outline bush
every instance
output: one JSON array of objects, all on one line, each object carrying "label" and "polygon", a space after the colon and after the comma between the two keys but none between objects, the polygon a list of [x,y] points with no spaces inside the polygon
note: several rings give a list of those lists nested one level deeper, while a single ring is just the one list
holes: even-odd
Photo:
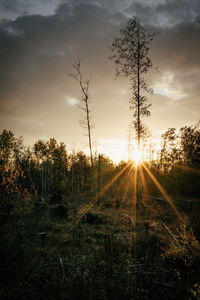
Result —
[{"label": "bush", "polygon": [[166,249],[164,249],[162,256],[166,265],[171,269],[171,274],[173,278],[175,293],[176,297],[183,299],[187,296],[189,297],[192,291],[197,292],[194,288],[196,284],[200,281],[199,267],[200,263],[200,244],[194,235],[192,229],[188,226],[186,224],[182,224],[180,227],[176,228],[175,232],[173,232],[165,225],[164,225],[168,232],[170,237],[166,243]]}]

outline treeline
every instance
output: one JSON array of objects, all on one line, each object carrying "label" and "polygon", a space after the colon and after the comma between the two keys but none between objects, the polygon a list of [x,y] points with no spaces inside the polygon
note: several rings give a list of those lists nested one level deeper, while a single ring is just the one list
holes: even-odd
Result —
[{"label": "treeline", "polygon": [[159,160],[157,163],[157,167],[162,170],[166,172],[171,168],[177,165],[183,165],[194,168],[200,168],[200,122],[196,124],[191,126],[184,126],[177,132],[175,128],[170,128],[162,135],[161,148],[159,155]]},{"label": "treeline", "polygon": [[[124,162],[116,165],[108,158],[103,155],[94,154],[93,168],[89,157],[82,152],[68,154],[65,143],[59,143],[53,138],[46,141],[39,140],[31,147],[25,147],[22,138],[17,138],[12,131],[3,130],[0,135],[0,238],[1,242],[0,253],[0,273],[2,280],[0,287],[0,299],[7,299],[144,299],[199,299],[199,248],[199,209],[187,210],[189,221],[178,230],[172,224],[178,220],[172,213],[167,202],[139,205],[138,209],[141,222],[138,227],[137,248],[134,226],[134,222],[127,222],[133,218],[133,209],[134,179],[137,173],[132,164]],[[182,128],[179,134],[173,129],[168,130],[163,136],[161,151],[158,154],[158,159],[144,164],[164,189],[173,194],[186,195],[199,196],[200,189],[199,184],[200,177],[199,158],[200,133],[197,126]],[[142,175],[137,175],[138,195],[146,194],[153,195],[159,192],[146,170],[141,168],[144,176],[144,184],[142,185]],[[58,205],[52,205],[53,195],[57,195]],[[171,216],[168,222],[166,216]],[[100,193],[101,197],[96,196]]]},{"label": "treeline", "polygon": [[[194,125],[182,127],[179,131],[174,128],[170,128],[162,135],[161,140],[161,149],[158,151],[156,160],[151,161],[151,168],[153,173],[160,183],[168,192],[168,193],[183,196],[191,196],[195,197],[199,196],[200,190],[200,184],[199,186],[200,178],[200,122]],[[153,189],[156,194],[158,192],[156,188],[152,186],[151,180],[149,184],[151,190]]]},{"label": "treeline", "polygon": [[[95,153],[93,160],[93,167],[91,166],[90,157],[81,151],[68,154],[65,143],[58,143],[55,138],[51,138],[47,141],[39,140],[31,147],[24,146],[22,137],[17,138],[12,131],[3,130],[0,135],[0,173],[1,197],[7,195],[11,195],[15,197],[22,192],[32,195],[38,195],[44,198],[53,193],[57,193],[69,195],[80,195],[83,197],[94,196],[128,163],[122,162],[116,165],[106,156]],[[174,193],[188,195],[198,195],[199,191],[200,157],[200,129],[198,124],[189,126],[185,126],[178,131],[174,128],[170,128],[162,135],[161,144],[161,148],[157,153],[157,158],[145,163],[164,186],[170,193]],[[119,184],[119,180],[111,188],[111,192],[116,189]]]},{"label": "treeline", "polygon": [[[3,130],[0,135],[0,158],[1,176],[14,176],[15,180],[13,182],[17,188],[22,187],[28,192],[32,194],[36,193],[44,197],[48,194],[56,192],[59,193],[78,194],[97,189],[104,183],[105,177],[109,177],[115,169],[113,162],[110,159],[103,155],[94,155],[94,168],[91,168],[90,160],[88,156],[81,151],[68,154],[64,143],[58,143],[55,138],[51,138],[47,141],[39,140],[34,144],[32,148],[23,146],[23,138],[16,138],[13,132],[5,130]],[[5,180],[0,183],[4,183],[6,184]],[[101,179],[97,177],[101,175]]]}]

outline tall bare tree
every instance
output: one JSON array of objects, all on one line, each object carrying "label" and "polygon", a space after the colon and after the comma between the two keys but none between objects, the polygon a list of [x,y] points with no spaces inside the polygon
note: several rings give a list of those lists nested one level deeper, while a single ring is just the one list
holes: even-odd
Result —
[{"label": "tall bare tree", "polygon": [[130,100],[130,109],[134,110],[133,116],[134,120],[133,124],[137,134],[138,150],[140,152],[140,142],[144,132],[145,132],[145,128],[141,120],[143,116],[150,116],[149,107],[150,109],[151,104],[149,104],[146,96],[142,94],[142,90],[147,93],[151,93],[153,91],[149,87],[146,80],[145,80],[144,76],[153,66],[152,62],[148,55],[149,49],[148,45],[152,40],[155,34],[149,34],[145,28],[141,25],[139,21],[133,18],[134,19],[130,19],[125,27],[121,29],[119,37],[115,38],[113,43],[111,47],[112,54],[110,59],[114,61],[116,65],[116,76],[121,75],[129,78],[131,83],[132,96]]},{"label": "tall bare tree", "polygon": [[92,168],[93,166],[93,162],[92,143],[91,130],[93,126],[91,120],[91,113],[89,107],[89,92],[90,82],[91,80],[87,78],[83,78],[81,70],[81,66],[80,61],[79,59],[73,66],[74,72],[73,74],[69,74],[69,76],[70,76],[76,80],[77,80],[80,86],[81,92],[80,104],[78,105],[83,112],[82,117],[80,121],[80,125],[84,128],[86,128],[88,132],[88,137],[90,153],[90,157]]}]

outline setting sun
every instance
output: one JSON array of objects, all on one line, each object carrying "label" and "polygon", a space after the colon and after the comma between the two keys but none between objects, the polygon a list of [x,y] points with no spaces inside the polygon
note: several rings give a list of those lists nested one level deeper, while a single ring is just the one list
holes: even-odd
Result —
[{"label": "setting sun", "polygon": [[135,163],[137,167],[140,163],[142,163],[143,159],[144,159],[143,154],[142,152],[137,149],[133,152],[133,160]]}]

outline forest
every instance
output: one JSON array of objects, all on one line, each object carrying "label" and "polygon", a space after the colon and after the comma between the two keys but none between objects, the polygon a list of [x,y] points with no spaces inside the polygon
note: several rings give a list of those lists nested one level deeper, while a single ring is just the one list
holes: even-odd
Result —
[{"label": "forest", "polygon": [[145,162],[137,167],[134,161],[121,162],[117,165],[104,155],[95,153],[92,167],[89,156],[82,152],[68,154],[65,143],[58,143],[53,137],[47,141],[39,140],[31,147],[25,147],[22,137],[16,137],[12,131],[3,130],[0,135],[0,202],[1,207],[0,224],[1,246],[0,252],[1,264],[1,299],[145,299],[199,299],[200,295],[199,275],[200,249],[199,213],[200,171],[200,129],[198,124],[189,126],[185,126],[178,131],[171,127],[162,135],[161,146],[156,160]]},{"label": "forest", "polygon": [[[85,26],[90,16],[100,19],[100,28],[104,22],[105,8],[101,17],[101,6],[96,7],[89,4],[74,6],[71,2],[56,8],[53,16],[32,16],[30,23],[21,16],[9,27],[9,21],[2,21],[7,29],[1,29],[6,38],[6,43],[12,47],[12,58],[16,48],[11,44],[16,42],[20,49],[23,38],[25,39],[25,52],[33,65],[25,63],[26,55],[21,54],[20,68],[25,65],[30,73],[34,74],[37,84],[32,86],[32,80],[25,84],[27,72],[20,78],[20,71],[11,71],[12,75],[16,80],[16,85],[10,83],[10,75],[6,73],[9,89],[13,90],[23,83],[21,98],[28,93],[32,100],[24,102],[17,98],[19,94],[6,93],[13,100],[9,106],[1,105],[11,117],[12,105],[18,110],[19,115],[15,120],[24,128],[35,108],[45,111],[41,118],[46,117],[37,128],[41,125],[41,133],[46,121],[58,131],[61,112],[65,108],[71,138],[76,131],[73,127],[72,107],[76,104],[81,113],[80,124],[84,129],[87,136],[89,155],[82,151],[70,151],[69,145],[52,138],[40,138],[31,146],[25,144],[22,136],[17,136],[14,131],[5,126],[0,132],[0,278],[0,300],[28,299],[71,300],[149,300],[200,299],[200,121],[190,124],[183,112],[185,123],[179,128],[171,127],[162,132],[158,149],[150,145],[148,129],[143,120],[151,115],[151,105],[149,97],[153,92],[150,73],[155,67],[149,52],[151,43],[158,34],[143,26],[138,17],[129,19],[121,16],[120,22],[126,19],[126,23],[117,36],[119,13],[112,12],[112,19],[105,31],[116,35],[109,49],[110,55],[108,61],[114,63],[116,70],[116,80],[120,76],[129,81],[130,93],[123,94],[122,98],[129,95],[129,106],[131,113],[131,132],[135,134],[136,149],[129,148],[129,160],[115,163],[101,151],[94,151],[93,124],[91,113],[91,98],[95,96],[91,78],[85,77],[80,59],[74,62],[72,72],[69,68],[65,71],[68,82],[68,88],[77,86],[70,93],[79,91],[79,100],[71,99],[71,105],[61,106],[62,102],[56,102],[58,92],[66,83],[60,82],[55,90],[53,82],[64,62],[77,47],[63,40],[65,36],[73,38],[70,27],[75,25],[77,38],[84,41],[84,50],[94,46],[86,37],[89,27],[79,36],[80,29]],[[186,96],[171,93],[169,86],[177,77],[164,73],[164,83],[157,78],[157,82],[163,86],[155,101],[165,103],[168,111],[169,124],[174,124],[169,115],[175,109],[177,119],[179,112],[178,107],[189,101]],[[112,88],[107,86],[98,105],[105,106],[102,115],[107,113],[108,102],[102,100],[107,93],[113,96],[112,117],[120,120],[121,116],[120,106],[115,110],[117,106],[117,93],[111,93]],[[103,29],[99,28],[91,34],[94,40],[97,34],[99,41],[98,48],[103,40]],[[40,78],[38,69],[46,54],[48,58],[45,71]],[[38,118],[33,120],[26,129],[29,135],[34,132]],[[51,36],[46,49],[40,49],[45,35]],[[35,53],[29,44],[32,37],[40,58],[35,59]],[[55,42],[50,34],[56,28],[61,28]],[[39,38],[39,44],[36,38],[39,31],[35,19],[40,25],[44,36]],[[186,74],[177,76],[180,82],[192,74],[188,69]],[[182,54],[173,64],[183,63],[187,55]],[[46,83],[52,79],[45,91],[41,88],[44,77]],[[63,47],[54,49],[61,38]],[[193,100],[193,117],[198,115]],[[20,123],[24,111],[29,115],[24,117],[26,121]],[[160,35],[164,32],[165,23],[161,23]],[[78,27],[74,20],[76,13],[80,22]],[[148,9],[146,5],[139,7],[139,1],[135,8]],[[105,136],[109,126],[105,124],[103,129]],[[29,34],[22,29],[27,26],[31,30]],[[53,18],[50,28],[44,25]],[[69,19],[69,23],[63,28],[64,19]],[[53,104],[49,102],[51,91],[53,96]],[[120,126],[113,129],[113,135],[118,131]],[[87,15],[81,23],[82,12]],[[11,58],[11,64],[16,65],[15,59]],[[166,47],[162,45],[157,55]],[[107,85],[108,76],[102,83]],[[163,7],[158,6],[158,11],[162,11]],[[178,85],[173,88],[179,92]],[[197,70],[194,78],[197,82]],[[158,108],[157,117],[161,114]],[[53,67],[49,64],[53,59]],[[192,94],[192,86],[188,88]],[[98,26],[95,19],[94,26]],[[21,25],[17,28],[18,21]],[[199,85],[195,97],[199,91]]]}]

